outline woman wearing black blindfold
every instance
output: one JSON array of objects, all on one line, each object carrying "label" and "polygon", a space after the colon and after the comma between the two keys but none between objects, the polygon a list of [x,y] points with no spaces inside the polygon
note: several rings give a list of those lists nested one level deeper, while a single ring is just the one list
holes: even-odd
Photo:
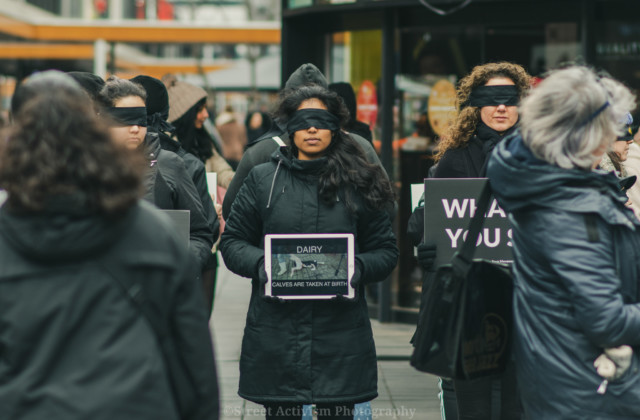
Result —
[{"label": "woman wearing black blindfold", "polygon": [[[340,128],[349,114],[338,95],[319,86],[305,86],[290,92],[281,102],[277,112],[278,120],[286,123],[292,140],[290,146],[282,146],[273,153],[271,162],[258,165],[252,169],[234,201],[222,238],[220,248],[228,268],[239,275],[252,278],[252,292],[241,354],[239,396],[265,406],[267,419],[301,419],[303,405],[316,403],[319,419],[353,419],[354,405],[377,397],[377,373],[375,349],[365,296],[364,285],[384,280],[396,265],[398,249],[385,206],[394,201],[394,192],[380,165],[368,163],[361,146]],[[355,290],[355,300],[340,296],[324,300],[284,300],[263,294],[267,278],[264,262],[264,234],[308,233],[312,234],[349,233],[354,235],[355,271],[350,281]]]},{"label": "woman wearing black blindfold", "polygon": [[[486,168],[491,151],[503,139],[515,131],[518,120],[518,104],[530,87],[531,78],[522,67],[516,64],[501,62],[482,65],[475,67],[470,74],[460,80],[456,94],[459,112],[456,118],[440,141],[433,176],[437,178],[477,178],[486,176]],[[460,381],[442,380],[444,408],[447,419],[456,418],[456,410],[459,419],[493,418],[497,407],[500,419],[520,419],[521,412],[514,369],[510,367],[502,377],[495,380]],[[425,284],[429,284],[429,279],[435,271],[434,263],[436,252],[436,243],[424,243],[418,244],[418,260],[423,268],[427,277]],[[500,399],[493,399],[500,402],[496,408],[492,406],[492,389],[499,389]],[[422,236],[423,219],[418,217],[417,229],[418,237]],[[411,219],[415,220],[416,212]]]},{"label": "woman wearing black blindfold", "polygon": [[213,231],[206,218],[200,197],[192,179],[188,174],[183,160],[174,153],[161,148],[158,132],[147,131],[147,116],[145,102],[147,95],[145,89],[139,84],[112,76],[106,82],[99,95],[99,99],[104,107],[112,138],[132,150],[142,152],[147,162],[144,183],[145,193],[144,198],[161,209],[172,210],[190,210],[190,224],[190,250],[198,260],[201,269],[205,266],[218,233]]}]

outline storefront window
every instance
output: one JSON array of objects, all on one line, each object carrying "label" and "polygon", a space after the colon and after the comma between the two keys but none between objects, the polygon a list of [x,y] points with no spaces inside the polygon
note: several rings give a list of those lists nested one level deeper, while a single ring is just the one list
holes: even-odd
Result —
[{"label": "storefront window", "polygon": [[357,99],[355,114],[356,119],[369,125],[373,133],[373,139],[379,138],[379,128],[377,123],[378,107],[378,84],[381,74],[382,63],[381,46],[382,40],[381,31],[376,30],[370,31],[359,31],[334,33],[330,37],[331,44],[330,53],[330,66],[329,81],[334,82],[349,82],[353,88]]},{"label": "storefront window", "polygon": [[313,5],[313,0],[288,0],[287,8],[292,9],[304,7],[307,7]]},{"label": "storefront window", "polygon": [[596,37],[596,62],[598,67],[607,71],[614,77],[622,81],[628,86],[636,91],[636,95],[640,95],[640,24],[633,23],[611,22],[605,22],[598,25],[598,31]]},{"label": "storefront window", "polygon": [[318,2],[318,4],[337,4],[354,3],[357,1],[355,0],[317,0]]},{"label": "storefront window", "polygon": [[450,26],[445,28],[436,27],[421,31],[412,30],[404,31],[401,36],[401,67],[398,73],[414,76],[437,75],[445,75],[454,74],[459,78],[468,72],[472,66],[481,61],[482,57],[482,45],[483,27],[477,26]]}]

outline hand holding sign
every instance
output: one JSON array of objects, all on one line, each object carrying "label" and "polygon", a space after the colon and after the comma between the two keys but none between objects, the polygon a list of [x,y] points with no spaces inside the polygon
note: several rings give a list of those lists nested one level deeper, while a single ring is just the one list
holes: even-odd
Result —
[{"label": "hand holding sign", "polygon": [[262,260],[259,265],[258,274],[260,295],[263,300],[267,302],[274,303],[284,303],[286,301],[276,296],[269,296],[265,294],[265,285],[267,284],[268,280],[267,274],[265,268],[264,260]]},{"label": "hand holding sign", "polygon": [[434,242],[423,243],[419,244],[417,248],[417,258],[420,264],[425,271],[430,271],[432,268],[436,259],[437,250],[437,246]]},{"label": "hand holding sign", "polygon": [[334,301],[345,302],[349,302],[354,303],[358,298],[358,287],[361,283],[362,275],[362,271],[361,264],[358,260],[354,260],[354,268],[353,275],[350,281],[350,286],[355,289],[355,293],[352,299],[341,294],[338,294],[330,300]]}]

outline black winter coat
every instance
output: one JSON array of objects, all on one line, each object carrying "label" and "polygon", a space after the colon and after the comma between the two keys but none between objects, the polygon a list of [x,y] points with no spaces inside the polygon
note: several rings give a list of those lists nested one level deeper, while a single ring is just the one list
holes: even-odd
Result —
[{"label": "black winter coat", "polygon": [[483,172],[484,163],[488,158],[487,154],[483,151],[482,142],[475,134],[463,147],[447,150],[437,164],[434,173],[434,178],[476,178],[486,176]]},{"label": "black winter coat", "polygon": [[[437,178],[477,178],[486,176],[486,169],[485,165],[489,157],[483,149],[482,142],[475,134],[464,146],[457,148],[447,150],[437,164],[430,168],[430,172],[428,177]],[[413,212],[409,219],[407,229],[407,233],[413,245],[416,246],[423,242],[424,228],[424,207],[421,203]],[[431,280],[427,279],[425,285],[431,285]],[[432,267],[432,274],[438,268]],[[423,288],[423,294],[426,293],[427,288]]]},{"label": "black winter coat", "polygon": [[[317,174],[324,164],[325,158],[310,161],[290,160],[279,150],[273,154],[273,161],[256,167],[251,171],[235,200],[222,237],[220,248],[226,264],[233,272],[252,279],[252,292],[242,345],[239,396],[258,403],[277,402],[314,403],[335,402],[363,402],[377,397],[377,366],[375,349],[364,291],[364,284],[385,280],[396,265],[398,251],[388,215],[382,210],[368,211],[361,207],[353,216],[340,200],[330,207],[318,200]],[[260,297],[258,271],[264,256],[264,235],[275,233],[354,233],[356,258],[363,268],[362,282],[357,292],[357,301],[290,301],[282,304],[265,301]]]},{"label": "black winter coat", "polygon": [[[625,207],[626,195],[621,192],[615,175],[578,169],[563,169],[535,158],[517,135],[496,146],[488,167],[488,174],[495,194],[502,208],[508,211],[513,229],[514,282],[515,350],[518,379],[527,419],[640,419],[640,307],[638,280],[640,276],[640,225],[633,212]],[[603,379],[597,373],[593,363],[606,347],[615,347],[623,344],[634,346],[633,361],[628,371],[620,378],[610,382],[604,395],[596,393]]]},{"label": "black winter coat", "polygon": [[143,145],[149,166],[144,180],[145,192],[144,198],[161,209],[168,210],[190,210],[190,250],[197,259],[200,271],[205,267],[211,255],[211,250],[219,231],[212,229],[211,223],[207,220],[201,199],[191,178],[186,170],[184,160],[174,153],[162,149],[157,133],[148,132]]},{"label": "black winter coat", "polygon": [[214,360],[201,288],[196,282],[191,257],[171,229],[169,219],[147,203],[139,202],[126,216],[116,220],[108,220],[86,211],[82,202],[63,200],[50,210],[36,214],[12,213],[4,206],[0,211],[0,420],[150,420],[179,418],[165,364],[154,333],[149,324],[115,279],[105,270],[103,256],[109,255],[110,264],[138,284],[160,322],[165,323],[190,383],[193,400],[186,409],[192,413],[187,419],[218,419],[218,393]]},{"label": "black winter coat", "polygon": [[[220,223],[213,201],[209,192],[209,187],[207,181],[207,174],[205,165],[202,161],[192,154],[187,152],[181,147],[180,143],[163,133],[158,133],[161,148],[174,153],[183,159],[187,173],[192,180],[200,198],[208,224],[213,234],[214,243],[218,240],[220,229]],[[205,266],[205,269],[217,267],[217,257],[216,253],[211,253],[209,260]]]}]

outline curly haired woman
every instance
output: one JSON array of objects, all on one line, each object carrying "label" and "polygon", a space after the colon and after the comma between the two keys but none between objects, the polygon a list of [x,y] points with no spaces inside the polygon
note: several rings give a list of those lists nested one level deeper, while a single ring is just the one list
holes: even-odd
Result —
[{"label": "curly haired woman", "polygon": [[[528,91],[531,83],[531,76],[519,65],[507,62],[498,62],[476,66],[469,74],[460,80],[456,94],[459,112],[456,118],[440,141],[433,177],[438,178],[477,178],[486,176],[486,168],[491,151],[504,138],[515,130],[519,119],[518,104]],[[460,419],[469,419],[492,418],[492,412],[499,409],[501,419],[519,419],[521,415],[514,370],[511,366],[500,380],[457,381],[443,380],[441,384],[443,391],[444,410],[449,418],[455,418],[456,408]],[[427,276],[431,275],[437,247],[432,243],[420,243],[418,247],[418,259]],[[496,399],[492,398],[492,393],[500,393],[500,407],[494,407]],[[452,401],[457,400],[457,407]]]},{"label": "curly haired woman", "polygon": [[518,103],[526,94],[530,86],[531,78],[520,65],[505,62],[476,66],[469,75],[461,79],[456,94],[459,114],[439,143],[439,151],[436,157],[437,165],[435,172],[435,178],[472,178],[484,176],[489,153],[500,140],[515,130],[518,119]]}]

